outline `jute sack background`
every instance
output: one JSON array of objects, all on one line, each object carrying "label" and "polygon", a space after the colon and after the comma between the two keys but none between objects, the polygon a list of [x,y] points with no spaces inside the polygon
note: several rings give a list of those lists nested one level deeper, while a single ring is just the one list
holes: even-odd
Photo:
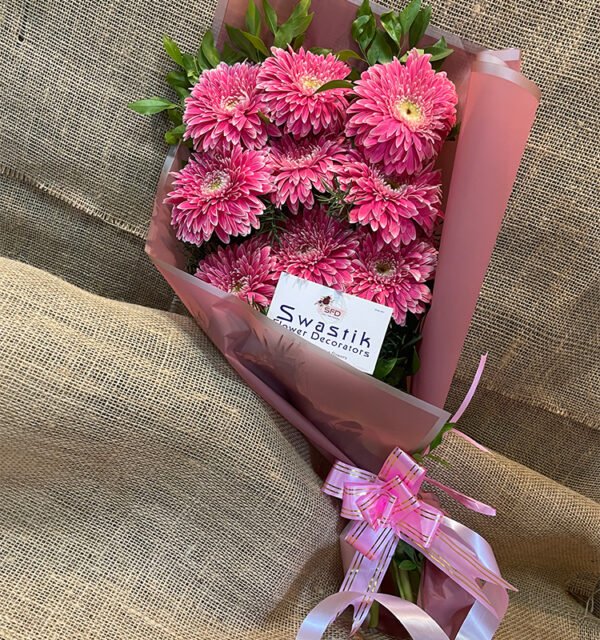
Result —
[{"label": "jute sack background", "polygon": [[[449,408],[458,406],[481,352],[491,352],[485,378],[461,428],[495,449],[590,497],[600,497],[597,352],[598,348],[598,200],[596,196],[599,117],[597,72],[600,17],[594,2],[498,1],[434,0],[434,22],[449,31],[491,47],[521,46],[526,74],[542,87],[542,101],[449,401]],[[165,92],[164,75],[172,66],[160,46],[161,34],[168,33],[185,47],[195,51],[200,35],[211,23],[217,0],[139,0],[99,2],[0,0],[0,147],[0,253],[40,267],[101,295],[164,309],[171,308],[172,294],[141,253],[155,187],[166,149],[161,137],[166,123],[159,117],[144,119],[125,109],[128,101]]]},{"label": "jute sack background", "polygon": [[[39,270],[8,260],[0,260],[0,461],[0,639],[5,640],[209,640],[282,640],[292,638],[305,612],[325,595],[338,589],[340,574],[336,540],[339,505],[319,492],[320,483],[310,467],[310,451],[303,439],[240,381],[191,320],[172,314],[99,298]],[[453,466],[431,470],[435,477],[497,505],[500,515],[492,520],[451,505],[455,517],[484,534],[493,544],[505,576],[519,588],[497,640],[593,640],[600,637],[600,621],[574,599],[589,596],[590,578],[599,571],[600,508],[596,503],[502,456],[482,453],[451,435],[440,452]],[[340,629],[328,637],[346,638]]]}]

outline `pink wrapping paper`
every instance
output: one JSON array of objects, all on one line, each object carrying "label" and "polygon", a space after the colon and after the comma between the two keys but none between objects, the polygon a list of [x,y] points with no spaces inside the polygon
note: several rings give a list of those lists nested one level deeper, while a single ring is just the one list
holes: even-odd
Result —
[{"label": "pink wrapping paper", "polygon": [[[220,291],[185,272],[186,257],[170,226],[170,210],[162,203],[173,179],[168,175],[182,166],[184,149],[170,151],[159,184],[146,249],[148,254],[198,323],[243,379],[329,458],[337,458],[374,472],[396,445],[411,453],[424,447],[450,417],[442,408],[449,390],[539,100],[539,91],[519,72],[519,55],[517,50],[498,52],[484,51],[449,34],[443,34],[455,51],[444,68],[458,88],[461,129],[458,141],[446,144],[440,161],[447,198],[439,261],[431,308],[426,319],[420,351],[421,368],[413,381],[413,396],[400,392],[357,370],[285,330],[234,297]],[[315,17],[305,44],[339,49],[351,48],[350,27],[357,5],[350,0],[312,0]],[[223,22],[242,27],[247,0],[224,0],[218,6],[214,29],[216,37],[222,41]],[[288,0],[271,2],[285,18],[293,3]],[[441,33],[431,28],[427,36],[437,40]]]}]

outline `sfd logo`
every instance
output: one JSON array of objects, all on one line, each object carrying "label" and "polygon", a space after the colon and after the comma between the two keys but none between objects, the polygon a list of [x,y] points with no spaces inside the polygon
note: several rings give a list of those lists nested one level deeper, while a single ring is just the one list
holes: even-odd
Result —
[{"label": "sfd logo", "polygon": [[329,318],[334,319],[341,319],[345,314],[345,310],[339,307],[332,305],[332,296],[325,296],[316,302],[316,306],[317,305],[319,313]]}]

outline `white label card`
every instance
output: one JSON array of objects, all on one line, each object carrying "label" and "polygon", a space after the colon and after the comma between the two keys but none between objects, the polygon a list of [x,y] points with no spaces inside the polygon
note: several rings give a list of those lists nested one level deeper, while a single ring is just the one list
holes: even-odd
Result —
[{"label": "white label card", "polygon": [[343,360],[349,364],[369,374],[373,373],[392,314],[391,308],[317,284],[283,272],[279,280],[268,313],[268,317],[303,338]]}]

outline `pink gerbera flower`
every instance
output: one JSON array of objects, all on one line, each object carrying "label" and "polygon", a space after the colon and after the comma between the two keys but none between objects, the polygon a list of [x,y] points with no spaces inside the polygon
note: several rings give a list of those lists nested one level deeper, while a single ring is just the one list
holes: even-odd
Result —
[{"label": "pink gerbera flower", "polygon": [[365,71],[355,85],[355,92],[358,97],[348,109],[349,118],[346,127],[347,135],[354,137],[356,145],[360,147],[369,161],[384,164],[386,172],[414,174],[433,159],[456,120],[457,93],[454,86],[444,72],[435,73],[429,61],[431,56],[419,54],[415,49],[409,53],[405,66],[397,58],[387,64],[377,64]]},{"label": "pink gerbera flower", "polygon": [[229,242],[230,236],[243,236],[259,226],[258,217],[264,212],[265,204],[258,198],[271,190],[271,176],[266,164],[266,157],[262,152],[246,150],[236,146],[226,154],[216,153],[204,153],[193,156],[188,163],[175,177],[173,189],[164,202],[172,205],[172,224],[175,228],[179,239],[199,245],[212,237],[213,233],[223,242]]},{"label": "pink gerbera flower", "polygon": [[215,69],[204,71],[201,75],[191,94],[185,101],[185,111],[182,119],[187,126],[185,137],[193,139],[196,147],[205,151],[240,144],[249,149],[257,149],[263,147],[267,140],[268,127],[260,116],[260,97],[256,87],[258,66],[245,63],[238,63],[231,66],[221,62]]},{"label": "pink gerbera flower", "polygon": [[353,262],[353,282],[346,288],[347,292],[392,308],[394,320],[400,325],[405,325],[407,311],[416,314],[423,313],[431,299],[431,292],[425,282],[432,277],[437,259],[437,252],[429,242],[418,241],[398,249],[386,244],[382,240],[365,231],[361,239],[356,258]]},{"label": "pink gerbera flower", "polygon": [[415,240],[419,228],[428,236],[432,233],[435,222],[441,214],[439,207],[441,200],[441,173],[427,168],[422,172],[411,177],[386,177],[378,166],[359,160],[354,160],[346,165],[340,178],[341,187],[347,191],[347,201],[352,204],[349,214],[349,221],[368,226],[381,237],[386,244],[392,244],[397,247]]},{"label": "pink gerbera flower", "polygon": [[328,215],[323,209],[317,208],[306,212],[290,220],[280,239],[279,244],[275,251],[278,270],[321,284],[340,289],[351,281],[351,263],[358,245],[356,235],[347,225]]},{"label": "pink gerbera flower", "polygon": [[258,75],[258,87],[263,93],[264,110],[277,126],[284,127],[285,132],[301,137],[322,132],[336,133],[342,128],[348,104],[346,96],[349,90],[345,88],[332,89],[319,93],[315,93],[317,89],[327,82],[346,78],[350,71],[348,66],[330,53],[326,56],[314,54],[301,48],[298,52],[272,48],[272,55],[262,65]]},{"label": "pink gerbera flower", "polygon": [[311,209],[315,204],[313,190],[324,192],[332,183],[334,177],[340,170],[343,162],[348,158],[347,151],[338,140],[327,139],[322,137],[296,140],[286,136],[279,141],[272,142],[269,164],[273,173],[273,189],[271,200],[279,207],[287,204],[293,213],[297,213],[300,203]]},{"label": "pink gerbera flower", "polygon": [[275,273],[275,263],[270,246],[257,237],[237,245],[231,245],[225,248],[220,247],[201,261],[195,273],[196,277],[220,289],[236,296],[254,306],[265,307],[270,304],[278,277]]}]

